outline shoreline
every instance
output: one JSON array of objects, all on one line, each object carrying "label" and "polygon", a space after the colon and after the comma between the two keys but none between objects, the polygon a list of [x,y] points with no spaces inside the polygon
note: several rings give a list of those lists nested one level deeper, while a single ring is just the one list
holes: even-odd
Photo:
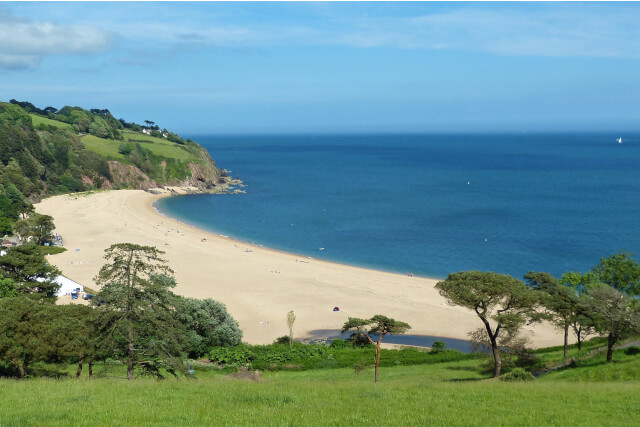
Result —
[{"label": "shoreline", "polygon": [[[63,237],[67,251],[48,258],[69,278],[90,287],[96,288],[93,279],[104,262],[103,251],[114,243],[129,242],[158,247],[162,251],[178,283],[175,292],[186,297],[211,298],[224,303],[243,331],[243,341],[253,344],[266,344],[288,333],[285,318],[287,311],[294,310],[297,318],[294,328],[294,338],[308,338],[311,331],[322,329],[339,329],[349,317],[370,317],[375,314],[383,314],[408,323],[413,327],[408,334],[436,336],[467,340],[468,332],[482,326],[475,313],[460,307],[448,305],[433,287],[439,279],[388,272],[333,262],[247,243],[204,230],[160,213],[153,204],[172,193],[154,194],[140,190],[115,190],[88,194],[53,196],[35,205],[38,212],[53,216],[58,231]],[[550,324],[525,329],[534,346],[561,345],[562,337]],[[340,307],[340,312],[332,312],[333,307]]]},{"label": "shoreline", "polygon": [[321,258],[267,246],[257,243],[225,235],[215,231],[208,230],[199,226],[175,217],[166,214],[160,211],[155,204],[162,199],[173,197],[180,197],[203,194],[210,194],[208,193],[186,193],[182,194],[158,194],[156,199],[151,202],[151,206],[157,214],[170,220],[175,220],[190,227],[223,239],[227,239],[237,244],[238,243],[286,255],[297,256],[295,257],[306,259],[349,267],[357,268],[391,274],[400,275],[407,275],[411,274],[411,277],[421,278],[436,281],[441,281],[445,279],[431,276],[426,276],[410,272],[404,273],[399,271],[389,270],[372,266],[366,266],[331,260]]}]

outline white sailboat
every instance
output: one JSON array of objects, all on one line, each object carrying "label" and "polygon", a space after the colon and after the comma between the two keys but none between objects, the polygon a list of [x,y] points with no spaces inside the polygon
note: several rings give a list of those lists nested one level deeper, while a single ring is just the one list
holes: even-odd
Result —
[{"label": "white sailboat", "polygon": [[622,139],[620,136],[617,140],[617,142],[621,144],[622,143]]}]

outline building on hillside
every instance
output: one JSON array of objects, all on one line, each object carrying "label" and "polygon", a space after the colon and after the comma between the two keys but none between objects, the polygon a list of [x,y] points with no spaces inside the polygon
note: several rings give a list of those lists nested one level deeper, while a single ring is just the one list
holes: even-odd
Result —
[{"label": "building on hillside", "polygon": [[13,242],[7,239],[3,239],[0,245],[6,248],[9,248],[12,247],[17,245]]}]

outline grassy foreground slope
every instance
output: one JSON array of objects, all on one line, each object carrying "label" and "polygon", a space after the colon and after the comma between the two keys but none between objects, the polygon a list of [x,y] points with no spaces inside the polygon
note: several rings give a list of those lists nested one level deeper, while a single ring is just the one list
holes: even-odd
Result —
[{"label": "grassy foreground slope", "polygon": [[634,425],[640,416],[640,383],[551,381],[524,383],[510,383],[486,380],[478,369],[479,360],[469,360],[441,364],[386,368],[381,371],[381,382],[375,387],[370,370],[357,376],[351,369],[328,369],[298,372],[266,373],[262,382],[249,382],[233,379],[210,370],[198,371],[198,379],[142,380],[128,382],[118,379],[106,379],[2,381],[0,388],[0,410],[3,425],[269,425],[458,425],[462,426],[511,425],[556,425],[560,426],[587,425]]}]

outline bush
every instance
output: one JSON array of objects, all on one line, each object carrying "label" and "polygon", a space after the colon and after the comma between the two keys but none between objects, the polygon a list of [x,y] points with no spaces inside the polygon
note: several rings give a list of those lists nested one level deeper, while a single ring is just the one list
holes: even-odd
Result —
[{"label": "bush", "polygon": [[335,338],[332,342],[331,341],[330,348],[337,349],[342,349],[351,348],[353,347],[352,343],[339,338]]},{"label": "bush", "polygon": [[501,376],[500,377],[500,381],[532,381],[536,378],[529,372],[522,368],[514,368],[512,371]]},{"label": "bush", "polygon": [[133,151],[134,147],[131,143],[127,142],[122,142],[119,146],[118,152],[121,154],[126,155],[127,155]]},{"label": "bush", "polygon": [[439,341],[435,341],[432,345],[430,352],[431,354],[435,354],[439,353],[445,349],[446,345],[444,342]]},{"label": "bush", "polygon": [[279,337],[274,341],[274,344],[289,344],[290,340],[290,337],[286,335]]},{"label": "bush", "polygon": [[640,347],[636,346],[632,346],[630,347],[625,349],[624,352],[627,356],[628,355],[634,356],[640,354]]},{"label": "bush", "polygon": [[209,353],[209,357],[212,362],[223,366],[228,365],[242,365],[247,364],[255,359],[256,355],[245,346],[241,345],[240,346],[230,347],[220,347],[212,349]]},{"label": "bush", "polygon": [[[292,350],[288,345],[278,344],[251,346],[243,345],[226,349],[216,348],[210,352],[210,358],[212,362],[222,365],[234,365],[251,363],[251,368],[265,370],[297,370],[335,368],[350,368],[364,360],[373,361],[375,351],[371,348],[354,348],[351,343],[340,340],[336,345],[346,347],[341,348],[317,344],[310,344],[294,343]],[[472,354],[464,354],[454,350],[447,350],[434,354],[413,348],[398,350],[382,350],[381,366],[428,364],[465,360],[479,357]]]}]

